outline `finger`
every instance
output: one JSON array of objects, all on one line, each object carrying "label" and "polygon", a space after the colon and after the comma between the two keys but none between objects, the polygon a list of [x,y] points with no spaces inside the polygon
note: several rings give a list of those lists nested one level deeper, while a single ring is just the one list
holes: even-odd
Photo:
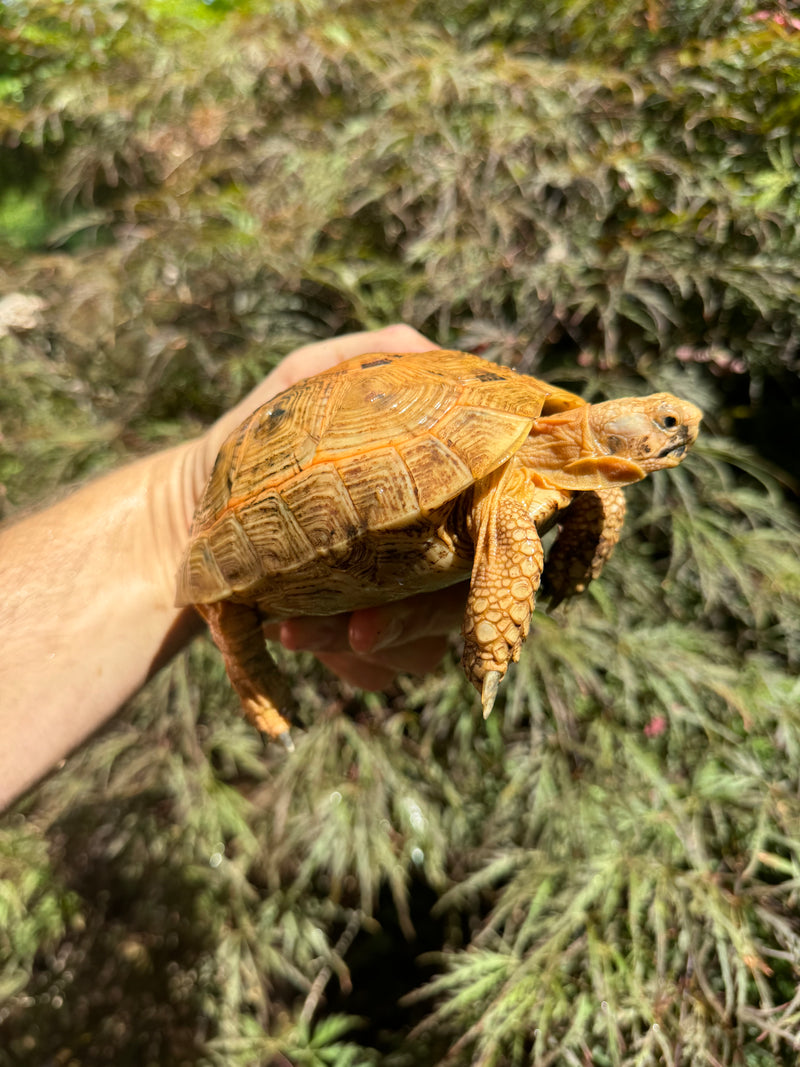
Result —
[{"label": "finger", "polygon": [[[386,677],[393,677],[397,672],[426,673],[436,667],[447,649],[447,636],[456,627],[449,625],[450,617],[445,613],[441,616],[445,634],[430,633],[407,641],[399,641],[381,650],[369,652],[354,652],[348,642],[348,615],[315,618],[303,617],[264,627],[265,636],[271,640],[278,640],[290,651],[310,651],[342,677],[364,688],[372,688],[373,673],[377,679],[376,688],[384,687]],[[367,681],[352,681],[363,674]],[[459,603],[458,620],[463,609],[463,603]]]},{"label": "finger", "polygon": [[383,605],[357,610],[350,615],[344,614],[322,617],[296,617],[272,626],[266,636],[279,641],[290,651],[335,652],[355,652],[361,654],[373,654],[394,646],[408,644],[414,640],[449,634],[459,628],[464,614],[467,594],[466,582],[447,588]]},{"label": "finger", "polygon": [[304,616],[285,620],[268,629],[276,633],[275,637],[288,651],[310,651],[315,653],[328,652],[334,653],[343,652],[352,652],[348,638],[349,614],[319,617]]},{"label": "finger", "polygon": [[421,638],[447,634],[459,628],[464,614],[468,590],[466,581],[445,589],[354,612],[350,621],[348,634],[350,647],[358,653],[374,653],[399,644],[407,644]]},{"label": "finger", "polygon": [[448,647],[448,641],[443,637],[429,637],[397,647],[376,657],[364,657],[351,652],[318,653],[317,658],[343,680],[361,689],[380,690],[387,688],[399,673],[418,675],[428,673],[437,667]]},{"label": "finger", "polygon": [[[283,623],[277,622],[272,623],[262,623],[262,630],[265,640],[283,643],[282,638],[282,629]],[[297,650],[285,645],[291,651]]]},{"label": "finger", "polygon": [[394,680],[397,672],[391,668],[372,663],[352,653],[321,653],[316,657],[341,680],[359,689],[373,691],[379,691],[388,688]]},{"label": "finger", "polygon": [[364,660],[391,670],[395,673],[404,673],[416,675],[426,674],[436,669],[448,648],[449,640],[444,636],[429,636],[394,646],[374,655],[360,657]]}]

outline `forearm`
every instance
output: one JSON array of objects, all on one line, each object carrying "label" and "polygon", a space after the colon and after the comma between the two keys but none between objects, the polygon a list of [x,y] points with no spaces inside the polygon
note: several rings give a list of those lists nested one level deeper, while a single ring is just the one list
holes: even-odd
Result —
[{"label": "forearm", "polygon": [[203,473],[196,461],[196,445],[185,445],[138,461],[79,489],[63,501],[0,532],[0,585],[4,599],[0,607],[0,808],[104,722],[195,629],[193,613],[174,608],[174,578]]}]

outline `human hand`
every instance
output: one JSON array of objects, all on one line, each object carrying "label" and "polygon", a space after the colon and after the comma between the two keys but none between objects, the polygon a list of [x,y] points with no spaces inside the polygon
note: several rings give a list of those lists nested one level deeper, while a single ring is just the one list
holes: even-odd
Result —
[{"label": "human hand", "polygon": [[373,607],[335,616],[294,618],[265,627],[265,636],[281,642],[290,651],[310,651],[342,680],[362,689],[371,690],[385,689],[398,673],[426,674],[437,666],[447,648],[447,636],[459,627],[464,614],[467,594],[466,582],[448,588]]},{"label": "human hand", "polygon": [[[398,672],[424,673],[435,668],[447,648],[447,635],[460,626],[466,599],[466,588],[463,584],[440,591],[335,616],[295,618],[265,627],[265,637],[282,642],[286,649],[310,651],[341,679],[360,688],[374,690],[386,688]],[[395,325],[381,330],[357,333],[301,347],[287,357],[250,395],[218,421],[198,443],[195,506],[223,440],[254,410],[290,385],[352,357],[373,352],[428,351],[437,347],[409,326]]]}]

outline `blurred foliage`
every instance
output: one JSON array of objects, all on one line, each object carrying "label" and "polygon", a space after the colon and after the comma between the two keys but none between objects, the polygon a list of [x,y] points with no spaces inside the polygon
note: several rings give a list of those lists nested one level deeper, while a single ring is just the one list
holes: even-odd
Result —
[{"label": "blurred foliage", "polygon": [[570,610],[538,615],[524,657],[487,725],[456,666],[378,697],[342,690],[304,658],[284,657],[306,720],[294,760],[262,747],[239,715],[217,653],[202,639],[156,678],[107,729],[7,815],[0,827],[0,1064],[133,1064],[482,1064],[772,1067],[796,1060],[800,1044],[800,682],[800,564],[792,488],[800,470],[797,441],[800,298],[800,19],[775,3],[428,0],[217,0],[7,0],[0,8],[0,509],[8,516],[107,466],[198,432],[300,342],[405,319],[440,343],[477,350],[598,397],[662,387],[698,400],[707,413],[704,436],[689,462],[632,490],[625,537],[602,579]]}]

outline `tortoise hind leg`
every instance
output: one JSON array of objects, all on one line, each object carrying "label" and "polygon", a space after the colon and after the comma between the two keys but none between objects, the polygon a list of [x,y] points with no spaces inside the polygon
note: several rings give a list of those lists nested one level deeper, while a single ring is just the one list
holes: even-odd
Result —
[{"label": "tortoise hind leg", "polygon": [[249,720],[260,732],[272,740],[281,740],[287,748],[293,749],[288,722],[283,713],[290,704],[288,687],[266,647],[258,613],[254,608],[230,601],[222,601],[214,604],[202,605],[202,612],[208,623],[212,638],[223,656],[227,673]]}]

